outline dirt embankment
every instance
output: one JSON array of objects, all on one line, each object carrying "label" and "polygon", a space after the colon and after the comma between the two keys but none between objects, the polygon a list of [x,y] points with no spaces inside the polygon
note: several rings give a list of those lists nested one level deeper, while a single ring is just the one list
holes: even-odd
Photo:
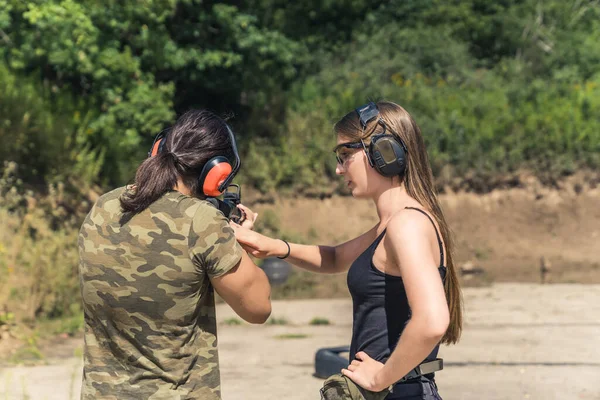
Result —
[{"label": "dirt embankment", "polygon": [[[478,275],[463,275],[466,285],[479,285],[494,282],[541,282],[541,265],[550,272],[545,274],[546,281],[565,283],[600,283],[600,247],[597,243],[600,239],[600,188],[594,180],[582,173],[565,179],[553,187],[544,186],[535,178],[522,175],[514,188],[494,190],[486,194],[463,192],[455,193],[450,190],[439,196],[442,206],[455,237],[457,265],[462,268],[482,269],[483,273]],[[350,197],[335,196],[326,199],[285,198],[277,199],[272,203],[248,203],[261,214],[276,214],[283,232],[299,235],[312,243],[332,244],[339,243],[356,236],[372,227],[378,221],[374,206],[370,202],[357,200]]]}]

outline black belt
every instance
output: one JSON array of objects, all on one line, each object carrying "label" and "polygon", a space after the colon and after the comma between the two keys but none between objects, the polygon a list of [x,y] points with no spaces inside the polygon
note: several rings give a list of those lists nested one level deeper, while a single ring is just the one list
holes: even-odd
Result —
[{"label": "black belt", "polygon": [[443,369],[443,359],[437,357],[435,360],[422,363],[412,370],[401,379],[398,382],[398,383],[417,378]]}]

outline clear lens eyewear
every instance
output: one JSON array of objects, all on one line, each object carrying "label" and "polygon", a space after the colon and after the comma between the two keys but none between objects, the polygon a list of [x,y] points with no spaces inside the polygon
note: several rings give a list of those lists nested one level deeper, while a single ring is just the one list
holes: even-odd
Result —
[{"label": "clear lens eyewear", "polygon": [[361,142],[353,142],[349,143],[343,143],[336,146],[333,151],[335,154],[338,165],[344,165],[347,160],[356,152],[352,151],[348,151],[348,149],[364,149],[364,144]]}]

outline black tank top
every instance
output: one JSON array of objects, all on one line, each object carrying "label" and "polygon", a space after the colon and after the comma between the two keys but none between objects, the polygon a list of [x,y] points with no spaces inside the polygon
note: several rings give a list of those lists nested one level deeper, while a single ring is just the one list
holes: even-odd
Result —
[{"label": "black tank top", "polygon": [[[383,273],[374,266],[373,261],[374,252],[386,233],[385,229],[374,242],[354,261],[349,270],[347,277],[347,283],[353,302],[353,330],[349,358],[350,362],[355,359],[356,352],[364,351],[375,360],[385,363],[395,348],[402,333],[411,316],[411,313],[402,278]],[[437,238],[440,248],[440,262],[439,271],[443,282],[445,278],[446,272],[444,261],[443,245],[434,223]],[[425,360],[434,360],[437,356],[439,344]],[[420,212],[427,216],[433,224],[431,217],[421,209],[406,207]],[[428,374],[426,378],[433,379],[434,374]]]}]

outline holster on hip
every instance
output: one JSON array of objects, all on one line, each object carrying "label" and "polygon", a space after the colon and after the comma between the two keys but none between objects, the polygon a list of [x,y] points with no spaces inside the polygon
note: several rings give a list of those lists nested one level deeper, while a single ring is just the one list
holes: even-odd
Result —
[{"label": "holster on hip", "polygon": [[349,378],[340,373],[331,376],[325,380],[323,386],[320,390],[321,396],[321,400],[383,400],[391,391],[391,387],[380,392],[373,392],[362,388],[356,384]]}]

